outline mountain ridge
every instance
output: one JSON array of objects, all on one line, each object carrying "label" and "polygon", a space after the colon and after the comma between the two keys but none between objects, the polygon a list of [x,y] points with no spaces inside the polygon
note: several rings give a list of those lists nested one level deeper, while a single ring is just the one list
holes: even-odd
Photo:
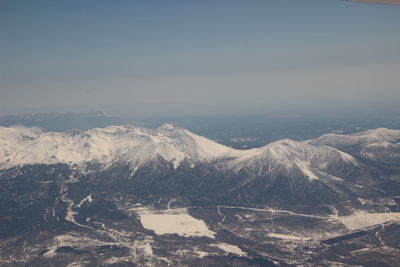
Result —
[{"label": "mountain ridge", "polygon": [[[322,142],[327,137],[305,141],[279,140],[258,148],[243,150],[233,149],[170,124],[154,129],[141,128],[128,125],[120,125],[83,131],[77,130],[66,132],[44,132],[38,128],[0,127],[0,238],[3,245],[1,261],[7,263],[20,258],[30,266],[46,266],[49,261],[65,266],[72,262],[94,262],[125,258],[142,267],[154,259],[154,266],[167,266],[173,261],[182,266],[213,265],[254,266],[253,260],[260,259],[282,262],[284,266],[321,264],[330,266],[332,262],[344,262],[340,266],[364,265],[366,248],[372,248],[368,255],[374,260],[378,255],[384,262],[390,256],[398,267],[398,243],[400,215],[400,156],[398,130],[377,129],[352,135],[334,136],[333,140],[351,139],[330,147]],[[203,227],[190,229],[180,234],[179,229],[195,225]],[[214,249],[222,244],[230,250],[225,253]],[[207,257],[195,254],[203,250]],[[355,260],[353,252],[362,254]],[[150,258],[146,251],[154,253]],[[342,259],[339,255],[350,255]]]},{"label": "mountain ridge", "polygon": [[[295,141],[288,139],[279,140],[261,147],[247,150],[239,150],[228,147],[171,124],[165,124],[157,129],[150,129],[128,125],[118,125],[81,131],[57,132],[44,132],[40,128],[19,126],[7,127],[0,126],[0,153],[1,157],[0,168],[4,169],[16,166],[35,164],[54,164],[58,163],[75,164],[82,164],[90,162],[97,162],[108,165],[116,161],[123,161],[131,165],[135,169],[141,165],[160,156],[166,161],[171,163],[175,169],[185,160],[192,162],[208,162],[217,160],[230,161],[229,167],[234,169],[245,167],[257,161],[284,164],[291,164],[296,163],[300,170],[310,166],[322,168],[331,160],[341,160],[356,165],[360,163],[354,157],[340,148],[360,144],[365,145],[364,154],[371,158],[370,149],[377,147],[381,149],[397,149],[396,141],[400,140],[400,130],[393,130],[381,128],[348,135],[327,134],[312,140],[302,141]],[[312,172],[305,170],[312,178]]]}]

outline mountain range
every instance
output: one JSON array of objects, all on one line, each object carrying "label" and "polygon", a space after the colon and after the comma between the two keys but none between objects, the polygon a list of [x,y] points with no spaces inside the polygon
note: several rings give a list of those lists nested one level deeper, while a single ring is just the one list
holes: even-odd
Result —
[{"label": "mountain range", "polygon": [[[165,266],[172,260],[184,267],[196,264],[236,264],[240,266],[257,265],[261,266],[290,265],[297,261],[313,265],[322,257],[326,262],[345,265],[367,264],[375,253],[383,255],[379,261],[382,265],[387,257],[397,264],[400,260],[394,253],[399,248],[384,242],[395,242],[390,237],[382,238],[383,229],[373,228],[389,223],[397,236],[400,196],[400,131],[380,128],[347,135],[326,134],[314,139],[302,141],[283,139],[258,148],[244,150],[234,149],[170,124],[166,124],[156,129],[149,129],[127,125],[63,132],[47,132],[35,127],[0,127],[0,241],[5,246],[0,251],[1,261],[12,266],[16,263],[41,266],[45,263],[77,264],[88,261],[89,266],[93,265],[93,254],[104,256],[103,265],[113,265],[111,258],[115,258],[115,266],[126,264]],[[144,216],[162,216],[164,220],[190,217],[205,223],[202,236],[200,230],[184,234],[168,234],[168,230],[153,229],[154,222]],[[350,257],[332,260],[332,250],[342,250],[342,239],[360,243],[367,242],[369,249],[379,243],[379,237],[385,245],[363,257]],[[189,236],[201,236],[183,242],[194,242],[205,254],[201,256],[164,255],[171,239],[180,240]],[[90,248],[78,241],[62,245],[58,240],[68,234],[86,236],[91,242]],[[304,247],[312,256],[303,258],[300,252],[291,258],[285,254],[291,245]],[[27,241],[32,248],[24,254],[14,249]],[[265,248],[260,247],[260,234],[272,242]],[[103,248],[105,252],[97,253],[103,243],[113,244],[119,249]],[[149,238],[153,241],[151,257],[146,252]],[[129,229],[137,232],[137,236],[123,237]],[[273,241],[286,239],[284,247]],[[134,249],[136,257],[126,259]],[[222,248],[223,253],[214,252],[215,248]],[[283,219],[282,215],[294,217],[289,220]],[[369,241],[358,241],[370,235]],[[189,220],[182,225],[195,222]],[[44,241],[37,240],[39,235]]]}]

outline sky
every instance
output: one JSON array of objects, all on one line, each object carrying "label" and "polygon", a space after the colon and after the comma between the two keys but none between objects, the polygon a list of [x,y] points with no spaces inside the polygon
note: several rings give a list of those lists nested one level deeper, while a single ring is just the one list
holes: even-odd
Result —
[{"label": "sky", "polygon": [[0,5],[0,112],[21,111],[67,111],[100,109],[113,113],[142,116],[171,115],[184,115],[251,112],[260,113],[308,110],[314,112],[345,110],[396,108],[400,99],[400,6],[354,3],[338,0],[171,0],[167,1],[139,0],[75,0],[61,1],[1,0]]}]

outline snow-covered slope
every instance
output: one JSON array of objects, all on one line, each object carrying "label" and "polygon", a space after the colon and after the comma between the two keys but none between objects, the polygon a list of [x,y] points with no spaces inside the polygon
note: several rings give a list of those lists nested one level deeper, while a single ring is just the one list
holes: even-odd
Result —
[{"label": "snow-covered slope", "polygon": [[[316,179],[321,172],[328,173],[330,169],[337,169],[338,165],[342,166],[347,165],[357,167],[359,163],[355,158],[335,148],[339,144],[355,144],[362,142],[373,144],[397,140],[400,136],[400,131],[384,129],[378,129],[351,135],[326,135],[311,141],[298,142],[287,139],[275,142],[260,148],[245,150],[237,150],[224,146],[213,141],[172,125],[167,124],[155,130],[129,126],[113,126],[82,131],[58,132],[44,132],[37,128],[29,128],[18,126],[6,128],[0,126],[0,168],[4,169],[9,167],[28,164],[50,164],[59,163],[76,164],[88,162],[98,162],[106,166],[117,161],[127,163],[135,169],[147,162],[161,158],[171,163],[176,169],[185,159],[195,164],[199,162],[218,162],[217,165],[236,171],[246,168],[261,175],[269,172],[275,168],[290,170],[294,169],[299,170],[311,180]],[[387,145],[383,146],[371,145],[363,151],[369,158],[373,158],[374,151],[389,148],[393,154],[398,152],[397,146]],[[397,154],[391,159],[397,160]]]},{"label": "snow-covered slope", "polygon": [[377,142],[379,143],[374,143],[364,146],[360,152],[360,156],[366,159],[388,164],[396,164],[400,167],[400,142],[395,143],[385,142]]},{"label": "snow-covered slope", "polygon": [[400,130],[395,130],[383,128],[377,128],[379,129],[374,129],[348,135],[330,134],[326,134],[316,139],[310,141],[310,144],[315,145],[325,145],[335,147],[337,148],[349,146],[369,144],[383,142],[400,142]]},{"label": "snow-covered slope", "polygon": [[193,161],[203,161],[222,156],[234,150],[180,128],[176,128],[168,124],[154,130],[130,126],[114,126],[93,129],[86,131],[74,131],[66,133],[52,132],[43,132],[37,128],[29,128],[17,126],[8,128],[0,126],[0,167],[5,168],[19,165],[39,163],[43,164],[64,163],[73,164],[94,161],[106,164],[119,160],[129,163],[135,168],[145,162],[155,159],[159,156],[172,163],[176,168],[184,158]]},{"label": "snow-covered slope", "polygon": [[316,139],[310,141],[309,143],[316,146],[330,146],[350,153],[356,157],[381,163],[397,165],[400,165],[400,130],[394,130],[382,128],[375,129],[348,135],[340,135],[330,134],[324,135]]},{"label": "snow-covered slope", "polygon": [[351,156],[334,148],[326,146],[313,146],[305,142],[299,142],[288,139],[284,139],[267,145],[263,147],[244,151],[234,160],[236,169],[249,168],[261,175],[264,175],[278,168],[287,170],[289,172],[294,169],[300,170],[303,174],[311,180],[318,179],[318,173],[328,173],[330,168],[339,164],[351,165],[356,167],[360,164]]}]

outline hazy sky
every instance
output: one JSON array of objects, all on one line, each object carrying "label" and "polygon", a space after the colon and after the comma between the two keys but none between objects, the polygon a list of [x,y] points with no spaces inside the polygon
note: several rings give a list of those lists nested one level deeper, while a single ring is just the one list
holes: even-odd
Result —
[{"label": "hazy sky", "polygon": [[243,112],[294,109],[331,109],[336,105],[341,108],[374,106],[378,107],[395,106],[400,100],[400,6],[390,6],[353,3],[337,0],[184,0],[180,1],[122,0],[113,1],[89,0],[42,1],[2,0],[0,4],[0,109],[71,109],[113,108],[143,115],[188,114],[222,112]]}]

